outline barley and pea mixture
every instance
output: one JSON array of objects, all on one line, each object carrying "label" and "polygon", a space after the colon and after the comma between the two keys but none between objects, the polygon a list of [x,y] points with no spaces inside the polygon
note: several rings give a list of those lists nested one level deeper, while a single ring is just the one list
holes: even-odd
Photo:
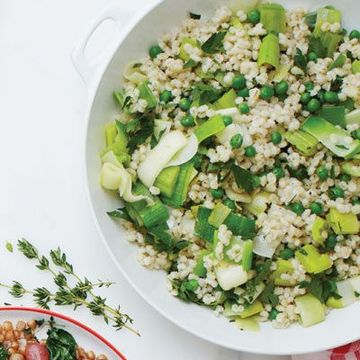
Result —
[{"label": "barley and pea mixture", "polygon": [[180,28],[163,36],[149,51],[149,56],[131,63],[125,71],[124,88],[114,94],[121,110],[117,120],[107,125],[105,130],[107,146],[102,153],[101,185],[106,189],[119,192],[125,208],[110,211],[109,215],[120,220],[128,232],[128,240],[140,246],[138,260],[149,269],[167,271],[169,292],[184,301],[206,306],[234,321],[242,329],[256,330],[260,321],[270,321],[274,327],[284,328],[295,322],[307,327],[322,321],[329,310],[353,304],[360,295],[360,238],[359,234],[360,188],[360,31],[342,28],[342,14],[333,7],[320,8],[311,13],[304,9],[288,10],[277,4],[263,4],[247,12],[220,7],[210,20],[198,14],[190,14]]}]

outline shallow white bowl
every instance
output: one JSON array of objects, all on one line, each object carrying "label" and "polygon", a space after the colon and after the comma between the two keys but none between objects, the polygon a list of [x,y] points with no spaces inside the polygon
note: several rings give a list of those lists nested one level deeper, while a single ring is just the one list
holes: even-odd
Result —
[{"label": "shallow white bowl", "polygon": [[[18,321],[42,320],[49,321],[52,317],[57,325],[71,333],[74,337],[78,345],[88,351],[92,350],[97,354],[104,354],[110,359],[119,359],[126,360],[125,356],[120,353],[114,346],[94,330],[74,319],[68,316],[48,310],[30,307],[10,306],[0,306],[0,323],[6,321],[10,321],[14,323]],[[38,338],[41,339],[46,337],[46,327],[44,330],[40,330],[38,334]]]},{"label": "shallow white bowl", "polygon": [[[113,91],[120,88],[123,68],[128,62],[143,56],[160,35],[174,28],[192,11],[204,15],[211,15],[214,9],[227,1],[213,0],[165,0],[159,5],[148,9],[144,9],[122,29],[122,34],[119,39],[119,44],[97,85],[88,110],[88,128],[86,142],[86,166],[89,196],[99,232],[115,263],[127,279],[143,298],[168,319],[190,332],[204,339],[231,349],[266,354],[293,354],[317,351],[338,346],[356,339],[360,337],[360,303],[346,308],[331,312],[326,321],[313,327],[305,329],[296,325],[284,330],[275,330],[268,324],[264,324],[260,333],[241,332],[225,318],[216,318],[210,310],[196,305],[183,303],[169,294],[167,290],[164,272],[148,271],[139,265],[136,259],[137,248],[126,241],[126,235],[119,225],[106,215],[106,211],[112,210],[118,207],[119,199],[109,195],[100,188],[98,180],[100,168],[99,153],[104,148],[103,127],[105,123],[117,117],[118,111],[114,103],[112,95]],[[345,27],[349,29],[359,26],[360,0],[322,0],[318,1],[304,0],[279,1],[290,9],[300,5],[310,9],[331,4],[343,11]]]}]

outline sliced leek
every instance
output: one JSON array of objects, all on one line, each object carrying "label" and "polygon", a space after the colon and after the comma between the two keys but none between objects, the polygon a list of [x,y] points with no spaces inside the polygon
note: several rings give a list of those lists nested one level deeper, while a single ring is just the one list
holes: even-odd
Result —
[{"label": "sliced leek", "polygon": [[148,187],[150,187],[154,184],[155,180],[162,170],[167,166],[169,162],[175,154],[187,144],[187,139],[183,133],[179,130],[175,130],[170,132],[162,137],[159,142],[146,156],[143,162],[139,165],[138,172],[138,176],[141,181]]}]

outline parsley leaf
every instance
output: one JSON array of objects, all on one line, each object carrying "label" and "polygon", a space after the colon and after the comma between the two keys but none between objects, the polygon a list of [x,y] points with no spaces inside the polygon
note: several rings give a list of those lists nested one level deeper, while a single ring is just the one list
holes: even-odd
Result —
[{"label": "parsley leaf", "polygon": [[218,32],[212,35],[201,47],[204,52],[209,54],[213,54],[221,51],[223,46],[223,40],[226,34],[226,32],[222,31],[224,32]]},{"label": "parsley leaf", "polygon": [[130,218],[128,213],[126,209],[124,208],[119,208],[113,211],[107,212],[107,215],[114,219],[121,219],[125,220],[130,221]]},{"label": "parsley leaf", "polygon": [[192,59],[188,60],[183,66],[184,69],[187,69],[195,67],[197,64],[197,62]]},{"label": "parsley leaf", "polygon": [[307,69],[307,61],[306,57],[299,48],[296,48],[296,53],[294,59],[294,61],[295,65],[301,69],[306,73]]},{"label": "parsley leaf", "polygon": [[310,293],[319,299],[322,303],[326,303],[329,297],[335,297],[336,300],[342,297],[337,293],[336,281],[325,278],[322,276],[315,276],[309,281],[304,281],[299,284],[300,288],[305,288]]},{"label": "parsley leaf", "polygon": [[[136,131],[131,134],[132,135],[129,140],[128,145],[129,152],[131,155],[138,145],[142,144],[153,134],[154,128],[154,120],[148,116],[144,116],[139,119],[139,123],[137,123]],[[127,132],[131,132],[128,129],[127,127]]]},{"label": "parsley leaf", "polygon": [[275,307],[279,302],[279,297],[275,294],[274,293],[275,286],[274,283],[271,282],[267,284],[266,285],[263,291],[260,296],[260,299],[263,303],[272,305],[272,307]]},{"label": "parsley leaf", "polygon": [[115,101],[119,104],[121,109],[126,110],[128,110],[128,108],[130,104],[130,100],[131,100],[130,96],[126,96],[124,89],[113,93]]},{"label": "parsley leaf", "polygon": [[254,175],[249,171],[238,166],[234,165],[232,165],[231,169],[235,179],[236,184],[247,192],[249,193],[251,192],[260,185],[259,177],[255,175]]},{"label": "parsley leaf", "polygon": [[191,96],[194,102],[198,101],[200,106],[201,105],[211,103],[215,102],[215,101],[221,97],[221,92],[217,89],[216,89],[209,85],[202,83],[197,83],[193,88]]},{"label": "parsley leaf", "polygon": [[323,45],[322,41],[317,37],[311,36],[309,39],[309,46],[308,53],[313,52],[320,58],[322,58],[326,56],[326,50]]},{"label": "parsley leaf", "polygon": [[176,254],[189,245],[190,243],[189,241],[181,240],[177,240],[172,237],[168,231],[168,228],[166,224],[162,224],[149,229],[149,233],[147,238],[147,242],[152,244],[157,250],[161,251],[165,251],[172,254]]}]

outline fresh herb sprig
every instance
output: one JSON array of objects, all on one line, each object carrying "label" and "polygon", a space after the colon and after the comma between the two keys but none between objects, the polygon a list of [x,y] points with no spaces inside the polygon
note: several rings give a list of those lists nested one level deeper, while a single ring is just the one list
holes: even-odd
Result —
[{"label": "fresh herb sprig", "polygon": [[[103,317],[106,323],[111,324],[117,330],[125,328],[131,331],[137,335],[141,334],[130,325],[134,322],[130,316],[121,312],[120,306],[113,308],[106,303],[106,299],[95,294],[94,289],[104,287],[109,287],[114,284],[112,282],[99,280],[95,283],[86,278],[82,278],[76,274],[72,264],[68,262],[66,254],[62,252],[60,248],[55,249],[50,251],[49,257],[42,255],[38,251],[31,243],[24,239],[20,239],[17,244],[18,249],[26,258],[37,261],[36,266],[39,270],[49,272],[52,276],[57,289],[54,293],[44,287],[38,287],[32,290],[25,288],[19,281],[13,281],[11,285],[0,283],[0,286],[7,288],[10,295],[16,298],[21,298],[26,295],[31,295],[38,306],[45,309],[49,309],[51,303],[60,306],[71,305],[75,308],[82,306],[88,308],[93,315]],[[74,287],[69,284],[70,279],[77,281]]]}]

